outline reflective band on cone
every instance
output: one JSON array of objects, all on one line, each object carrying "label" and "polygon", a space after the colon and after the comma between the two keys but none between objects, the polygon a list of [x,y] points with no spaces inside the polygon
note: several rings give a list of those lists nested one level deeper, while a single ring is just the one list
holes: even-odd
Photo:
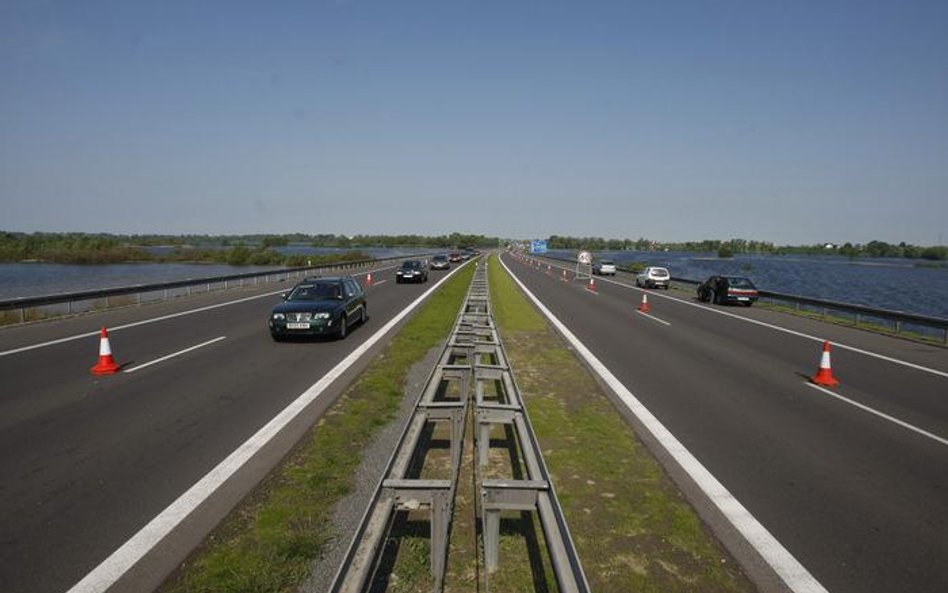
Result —
[{"label": "reflective band on cone", "polygon": [[647,293],[643,293],[642,301],[638,309],[641,313],[647,313],[651,310],[647,298]]},{"label": "reflective band on cone", "polygon": [[839,385],[839,381],[833,376],[831,368],[830,345],[829,341],[824,341],[820,364],[817,374],[810,378],[813,383],[821,386],[834,387]]},{"label": "reflective band on cone", "polygon": [[100,340],[99,356],[97,364],[90,369],[90,373],[98,375],[113,374],[119,371],[120,367],[115,361],[112,355],[107,330],[105,327],[101,327]]}]

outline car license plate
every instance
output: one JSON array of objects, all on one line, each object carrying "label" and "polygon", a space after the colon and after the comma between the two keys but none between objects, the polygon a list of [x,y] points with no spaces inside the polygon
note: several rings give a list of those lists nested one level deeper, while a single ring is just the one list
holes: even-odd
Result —
[{"label": "car license plate", "polygon": [[741,301],[745,301],[749,300],[749,297],[737,297],[737,300]]},{"label": "car license plate", "polygon": [[287,329],[310,329],[310,324],[306,322],[288,322],[286,325]]}]

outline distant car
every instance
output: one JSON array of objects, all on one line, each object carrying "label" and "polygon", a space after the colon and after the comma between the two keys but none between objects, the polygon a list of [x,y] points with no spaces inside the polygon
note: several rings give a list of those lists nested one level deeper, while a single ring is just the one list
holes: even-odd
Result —
[{"label": "distant car", "polygon": [[662,267],[646,267],[643,271],[636,276],[636,285],[640,287],[649,288],[661,288],[668,289],[670,282],[670,275],[667,269]]},{"label": "distant car", "polygon": [[593,273],[597,275],[610,275],[615,276],[616,272],[616,266],[614,262],[610,260],[601,260],[593,264]]},{"label": "distant car", "polygon": [[461,253],[459,252],[452,252],[449,256],[449,261],[452,263],[458,263],[462,261],[463,257]]},{"label": "distant car", "polygon": [[364,292],[360,284],[351,276],[304,279],[296,285],[271,312],[268,324],[272,338],[276,341],[292,336],[334,335],[341,339],[346,337],[349,327],[355,323],[364,323],[367,318],[367,305]]},{"label": "distant car", "polygon": [[719,276],[715,275],[708,278],[705,282],[698,286],[697,291],[698,298],[702,301],[718,304],[739,303],[749,307],[758,299],[758,290],[750,279],[740,276]]},{"label": "distant car", "polygon": [[428,273],[427,268],[424,262],[420,260],[405,260],[402,264],[396,271],[396,283],[415,282],[421,283],[428,281]]},{"label": "distant car", "polygon": [[435,255],[431,260],[430,265],[431,270],[445,270],[450,268],[450,263],[447,255]]}]

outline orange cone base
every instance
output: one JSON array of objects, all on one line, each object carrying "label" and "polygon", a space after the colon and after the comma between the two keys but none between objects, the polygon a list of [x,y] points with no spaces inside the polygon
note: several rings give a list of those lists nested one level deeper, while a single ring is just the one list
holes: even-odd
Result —
[{"label": "orange cone base", "polygon": [[115,374],[120,370],[120,366],[116,363],[111,355],[107,356],[101,356],[97,364],[90,369],[90,373],[97,375]]},{"label": "orange cone base", "polygon": [[650,310],[650,306],[646,303],[644,303],[639,306],[638,310],[643,313],[648,313]]},{"label": "orange cone base", "polygon": [[835,387],[839,385],[839,381],[833,376],[830,369],[823,369],[821,368],[816,375],[810,378],[811,382],[817,385],[829,387]]}]

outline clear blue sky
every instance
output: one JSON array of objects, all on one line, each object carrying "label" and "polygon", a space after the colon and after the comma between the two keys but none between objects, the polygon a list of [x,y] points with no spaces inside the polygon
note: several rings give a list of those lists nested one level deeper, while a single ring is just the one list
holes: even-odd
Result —
[{"label": "clear blue sky", "polygon": [[525,238],[554,234],[682,240],[742,237],[786,244],[881,240],[925,245],[948,241],[948,1],[590,1],[314,0],[303,2],[184,2],[0,0],[0,230],[138,233],[470,233]]}]

